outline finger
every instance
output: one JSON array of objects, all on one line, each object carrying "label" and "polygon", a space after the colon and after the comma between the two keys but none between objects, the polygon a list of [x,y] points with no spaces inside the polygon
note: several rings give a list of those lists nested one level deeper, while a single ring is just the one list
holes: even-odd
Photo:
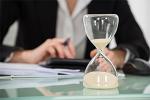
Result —
[{"label": "finger", "polygon": [[43,43],[45,47],[54,46],[59,44],[63,44],[65,40],[63,39],[57,38],[53,38],[55,39],[48,39]]},{"label": "finger", "polygon": [[48,52],[50,56],[54,58],[55,56],[56,58],[56,53],[55,49],[51,46],[48,47]]},{"label": "finger", "polygon": [[103,62],[103,63],[100,64],[100,71],[106,72],[107,68],[106,65],[107,64]]},{"label": "finger", "polygon": [[106,56],[109,55],[110,51],[107,47],[106,49],[105,47],[104,52]]},{"label": "finger", "polygon": [[56,38],[52,39],[52,42],[55,43],[63,44],[65,40],[66,39],[59,38]]},{"label": "finger", "polygon": [[119,58],[116,58],[114,52],[113,51],[109,52],[109,54],[107,56],[110,61],[114,64],[115,64],[115,61]]},{"label": "finger", "polygon": [[52,46],[55,48],[55,49],[58,57],[62,58],[66,57],[64,55],[64,46],[63,46],[59,44],[56,44]]},{"label": "finger", "polygon": [[110,65],[109,64],[105,64],[104,66],[103,64],[103,70],[106,72],[111,72],[111,68],[112,69]]},{"label": "finger", "polygon": [[66,58],[74,58],[74,57],[71,53],[68,47],[65,47],[64,51],[65,57]]},{"label": "finger", "polygon": [[103,64],[103,58],[99,58],[95,60],[97,61],[96,62],[100,63],[99,64],[97,69],[100,71],[101,71],[101,68]]},{"label": "finger", "polygon": [[108,72],[110,72],[110,68],[111,70],[110,66],[111,67],[109,63],[102,58],[99,58],[98,60],[99,64],[100,64],[98,69],[101,71]]},{"label": "finger", "polygon": [[103,57],[102,59],[101,57],[97,59],[98,63],[100,63],[100,64],[104,62],[105,61]]},{"label": "finger", "polygon": [[90,52],[90,57],[94,57],[96,55],[97,51],[96,49],[95,49]]},{"label": "finger", "polygon": [[104,66],[106,65],[100,64],[97,69],[98,70],[102,72],[106,72],[107,71],[107,67]]}]

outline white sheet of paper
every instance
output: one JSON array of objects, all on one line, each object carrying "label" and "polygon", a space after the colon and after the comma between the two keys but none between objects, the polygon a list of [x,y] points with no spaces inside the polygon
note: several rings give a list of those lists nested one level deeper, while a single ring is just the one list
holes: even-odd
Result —
[{"label": "white sheet of paper", "polygon": [[83,73],[79,72],[80,70],[63,69],[56,69],[41,67],[40,65],[34,64],[24,64],[18,63],[20,64],[16,63],[18,64],[14,63],[0,63],[0,74],[5,75],[13,75],[28,76],[26,75],[31,76],[39,76],[37,77],[45,75],[43,76],[50,76],[55,75],[55,76],[59,74],[57,73],[60,73],[70,75],[79,75]]}]

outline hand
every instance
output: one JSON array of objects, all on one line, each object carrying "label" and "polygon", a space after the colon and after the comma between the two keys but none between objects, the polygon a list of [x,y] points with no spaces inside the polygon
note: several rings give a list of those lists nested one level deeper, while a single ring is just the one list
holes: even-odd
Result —
[{"label": "hand", "polygon": [[[106,48],[103,50],[105,54],[112,62],[116,67],[117,69],[119,69],[117,68],[122,69],[122,67],[124,63],[125,56],[126,52],[123,50],[110,50],[107,48]],[[103,69],[105,70],[109,68],[106,66],[108,66],[106,62],[103,58],[99,58],[98,61]],[[95,50],[91,51],[90,56],[93,57],[96,53],[96,48]]]},{"label": "hand", "polygon": [[18,51],[14,52],[14,55],[12,59],[11,58],[11,62],[26,63],[40,63],[40,62],[45,60],[50,57],[66,58],[74,58],[75,56],[75,49],[70,39],[70,41],[69,41],[67,46],[64,46],[63,44],[65,40],[63,39],[55,38],[53,39],[48,39],[42,44],[38,47],[32,50],[30,50]]}]

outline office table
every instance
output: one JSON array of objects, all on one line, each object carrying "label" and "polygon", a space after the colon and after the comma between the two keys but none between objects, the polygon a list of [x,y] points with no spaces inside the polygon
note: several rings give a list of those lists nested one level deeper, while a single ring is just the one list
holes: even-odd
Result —
[{"label": "office table", "polygon": [[72,78],[65,78],[61,79],[51,78],[38,78],[22,79],[4,80],[0,80],[0,100],[150,100],[150,76],[141,76],[127,75],[123,78],[119,79],[119,87],[115,89],[105,90],[97,90],[87,89],[83,87],[82,82],[82,77]]}]

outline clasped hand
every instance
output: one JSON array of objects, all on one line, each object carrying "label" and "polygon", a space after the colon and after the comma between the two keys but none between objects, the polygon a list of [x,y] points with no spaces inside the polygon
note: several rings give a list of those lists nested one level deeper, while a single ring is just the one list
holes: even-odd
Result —
[{"label": "clasped hand", "polygon": [[[116,67],[116,69],[122,69],[124,63],[125,57],[126,52],[125,51],[120,49],[112,50],[111,50],[107,48],[106,47],[103,51],[105,55],[109,58]],[[100,57],[96,60],[99,62],[100,66],[101,69],[99,70],[106,71],[110,71],[109,66],[108,68],[109,64],[110,63],[106,62],[107,61],[103,58]],[[96,48],[95,50],[91,51],[90,56],[93,57],[94,57],[97,51],[96,52]]]}]

